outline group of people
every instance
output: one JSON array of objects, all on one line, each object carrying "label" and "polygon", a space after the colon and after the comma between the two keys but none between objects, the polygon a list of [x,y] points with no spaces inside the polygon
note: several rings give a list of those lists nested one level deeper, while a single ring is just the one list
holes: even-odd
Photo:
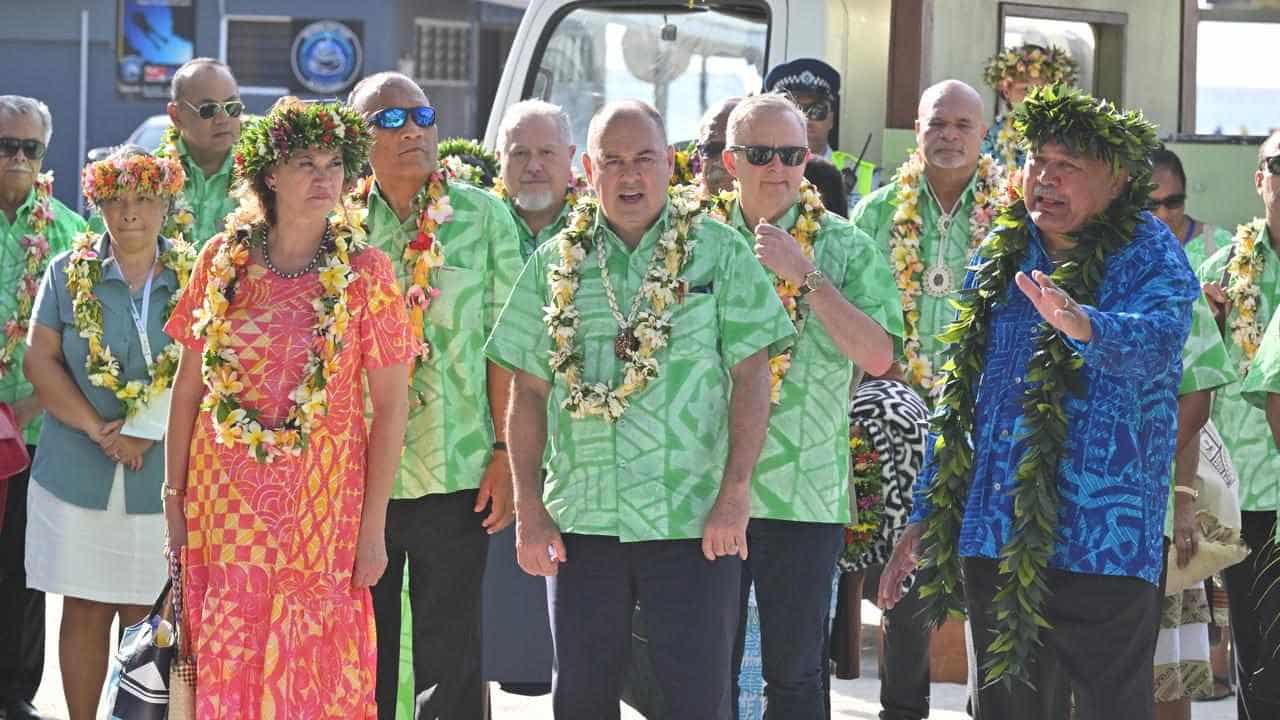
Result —
[{"label": "group of people", "polygon": [[1272,717],[1280,643],[1273,474],[1280,434],[1280,321],[1270,322],[1280,292],[1271,221],[1280,222],[1280,134],[1263,143],[1255,178],[1267,215],[1227,236],[1185,215],[1186,175],[1146,120],[1069,87],[1075,69],[1059,50],[1025,46],[997,56],[987,74],[1006,106],[990,131],[980,93],[956,79],[930,86],[919,100],[915,150],[887,185],[871,193],[859,161],[829,147],[840,77],[820,60],[796,60],[769,71],[763,92],[713,106],[699,131],[695,182],[672,184],[675,157],[660,113],[639,99],[609,102],[591,119],[578,180],[570,119],[558,106],[532,99],[508,108],[498,134],[499,179],[487,190],[450,176],[439,156],[435,107],[411,78],[389,71],[362,79],[344,103],[284,100],[249,124],[230,69],[203,58],[175,73],[168,111],[174,126],[156,153],[125,146],[85,169],[80,187],[94,211],[87,222],[52,197],[52,176],[40,172],[53,121],[38,99],[0,95],[0,311],[0,399],[11,405],[34,460],[29,472],[9,479],[0,538],[0,605],[18,619],[1,630],[0,698],[8,718],[29,718],[44,659],[43,592],[65,595],[58,656],[71,720],[96,716],[112,628],[142,621],[168,576],[174,578],[197,671],[198,718],[344,717],[486,719],[484,570],[495,560],[547,581],[518,624],[548,630],[554,647],[553,704],[557,718],[616,718],[629,677],[637,605],[654,682],[653,718],[736,718],[747,637],[758,637],[767,717],[828,718],[832,583],[858,499],[850,495],[850,422],[898,413],[895,473],[869,592],[885,610],[881,718],[916,720],[929,714],[929,626],[964,611],[974,648],[972,710],[976,718],[1187,717],[1186,698],[1212,690],[1204,591],[1164,595],[1168,542],[1181,566],[1196,552],[1196,475],[1202,427],[1211,416],[1239,473],[1244,536],[1254,555],[1226,571],[1242,717]]}]

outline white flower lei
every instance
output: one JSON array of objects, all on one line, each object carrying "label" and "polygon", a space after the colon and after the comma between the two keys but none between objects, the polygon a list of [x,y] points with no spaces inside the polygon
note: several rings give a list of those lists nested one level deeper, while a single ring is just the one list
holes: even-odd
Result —
[{"label": "white flower lei", "polygon": [[1261,343],[1263,329],[1258,317],[1260,292],[1259,283],[1262,276],[1265,257],[1260,239],[1266,225],[1265,219],[1258,218],[1239,226],[1233,239],[1234,249],[1226,268],[1228,280],[1225,292],[1236,312],[1230,323],[1232,341],[1243,351],[1238,371],[1242,379],[1247,374],[1250,364]]}]

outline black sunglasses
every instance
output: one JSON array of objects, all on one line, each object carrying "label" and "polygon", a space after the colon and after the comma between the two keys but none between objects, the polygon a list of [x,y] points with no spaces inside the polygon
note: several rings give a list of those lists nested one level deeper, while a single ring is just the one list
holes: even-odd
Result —
[{"label": "black sunglasses", "polygon": [[724,142],[706,142],[698,145],[697,148],[698,153],[702,158],[710,160],[719,160],[726,146]]},{"label": "black sunglasses", "polygon": [[1180,208],[1184,206],[1187,198],[1187,193],[1175,193],[1162,198],[1149,198],[1146,205],[1148,210],[1153,210],[1160,207],[1172,210]]},{"label": "black sunglasses", "polygon": [[418,127],[429,128],[435,124],[436,116],[435,108],[428,106],[419,106],[410,108],[391,107],[382,109],[371,116],[371,123],[380,129],[399,129],[405,125],[410,116]]},{"label": "black sunglasses", "polygon": [[760,166],[768,165],[776,154],[784,166],[792,167],[799,166],[805,162],[808,151],[808,147],[794,146],[777,147],[761,145],[729,145],[726,149],[736,152],[743,152],[748,162],[753,165]]},{"label": "black sunglasses", "polygon": [[21,150],[27,159],[40,160],[46,155],[47,147],[43,142],[32,139],[22,139],[10,137],[2,137],[0,141],[0,156],[7,157],[14,157]]},{"label": "black sunglasses", "polygon": [[1277,154],[1264,159],[1260,165],[1267,170],[1270,175],[1280,175],[1280,154]]},{"label": "black sunglasses", "polygon": [[796,103],[800,110],[809,120],[820,121],[826,120],[832,109],[831,103],[826,100],[818,100],[807,105]]},{"label": "black sunglasses", "polygon": [[197,106],[183,99],[183,103],[201,118],[206,120],[211,119],[220,111],[228,116],[233,118],[240,116],[244,108],[244,103],[240,101],[236,100],[221,102],[208,102]]}]

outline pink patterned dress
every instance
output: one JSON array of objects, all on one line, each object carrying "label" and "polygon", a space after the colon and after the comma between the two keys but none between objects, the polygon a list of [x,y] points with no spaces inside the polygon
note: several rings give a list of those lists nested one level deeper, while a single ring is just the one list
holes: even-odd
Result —
[{"label": "pink patterned dress", "polygon": [[[351,587],[366,476],[367,431],[364,414],[363,371],[408,362],[412,355],[408,318],[390,262],[382,252],[368,248],[351,258],[359,278],[348,288],[352,317],[340,358],[340,369],[328,389],[328,414],[300,457],[262,464],[248,456],[247,446],[216,445],[209,413],[198,415],[191,444],[185,511],[188,527],[185,573],[186,612],[197,662],[197,717],[203,720],[277,718],[375,718],[376,637],[369,590]],[[301,381],[315,317],[312,302],[323,293],[315,274],[285,281],[252,262],[243,271],[228,313],[232,340],[247,379],[240,399],[246,408],[259,409],[267,426],[279,425],[291,404],[288,395]],[[203,249],[189,284],[164,329],[187,348],[202,352],[203,340],[192,336],[193,315],[204,299],[209,261],[224,241],[219,235]]]}]

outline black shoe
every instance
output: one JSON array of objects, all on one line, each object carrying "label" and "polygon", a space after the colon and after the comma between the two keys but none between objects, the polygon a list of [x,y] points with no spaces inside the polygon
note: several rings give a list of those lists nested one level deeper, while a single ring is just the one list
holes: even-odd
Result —
[{"label": "black shoe", "polygon": [[39,714],[34,706],[28,701],[21,699],[12,699],[4,701],[0,707],[4,710],[6,720],[44,720],[43,716]]}]

